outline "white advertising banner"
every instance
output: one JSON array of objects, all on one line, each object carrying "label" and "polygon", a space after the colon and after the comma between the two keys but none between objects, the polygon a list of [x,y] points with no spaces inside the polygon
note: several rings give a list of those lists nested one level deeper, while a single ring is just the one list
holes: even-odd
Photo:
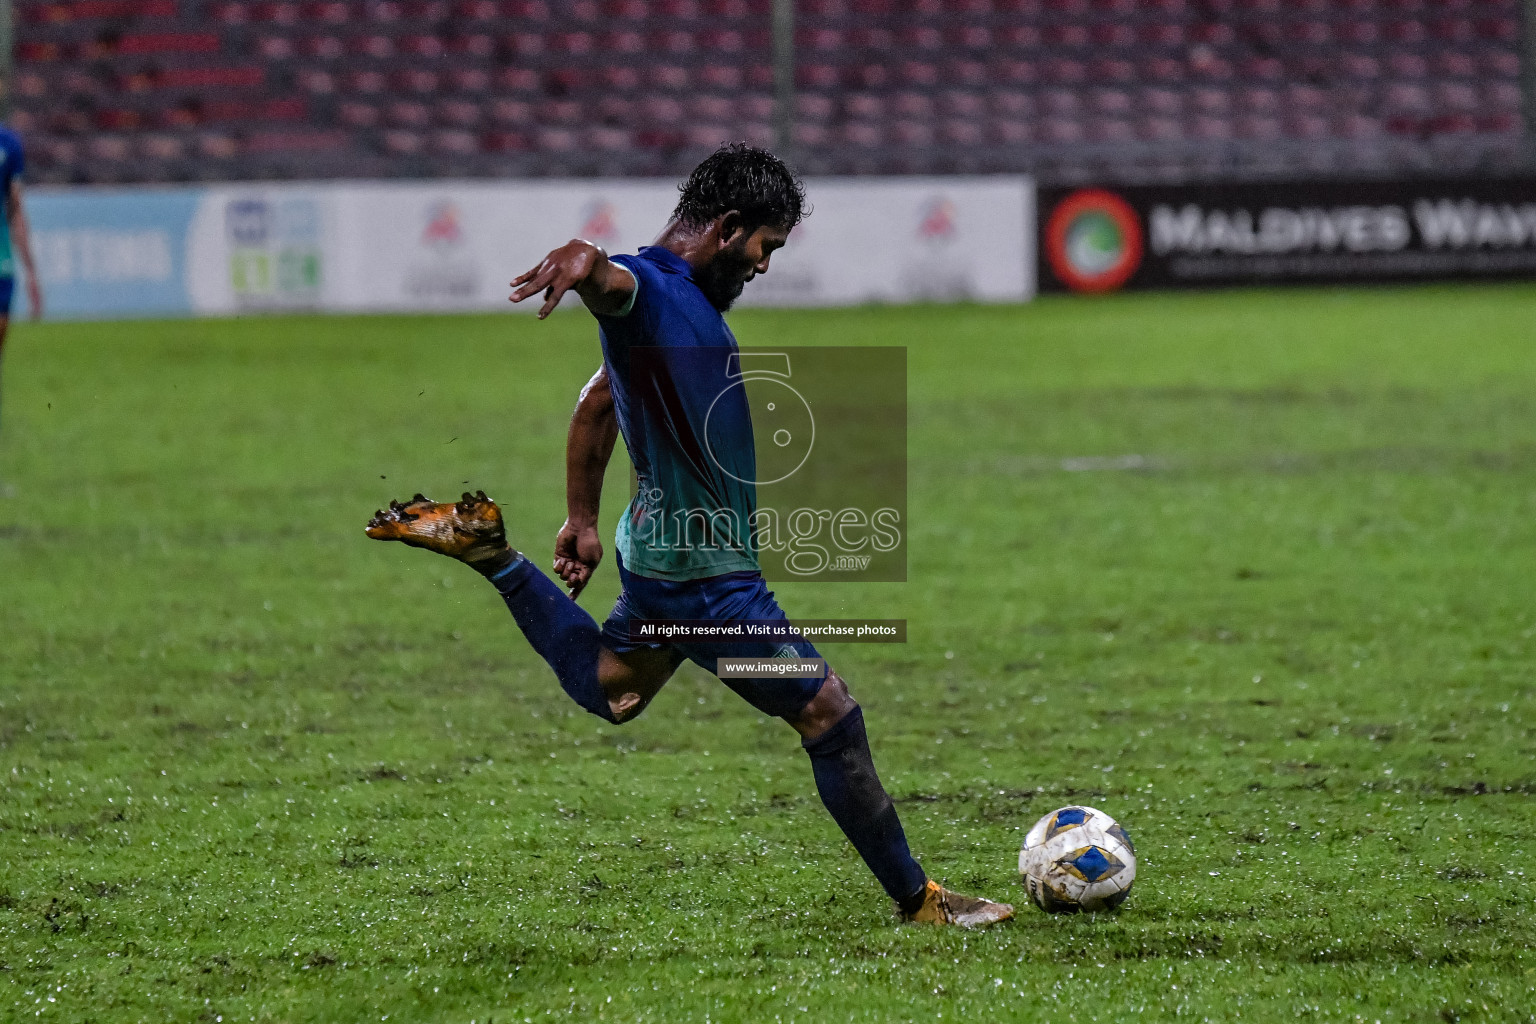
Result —
[{"label": "white advertising banner", "polygon": [[[675,184],[651,182],[591,181],[554,183],[458,183],[354,186],[340,190],[335,198],[338,308],[369,310],[509,309],[510,279],[535,266],[548,251],[575,237],[583,237],[614,253],[632,251],[653,241],[676,202]],[[521,308],[535,311],[539,303],[527,302]]]},{"label": "white advertising banner", "polygon": [[774,258],[771,273],[750,285],[741,300],[744,305],[820,306],[929,301],[1021,302],[1034,296],[1034,187],[1029,178],[1000,176],[866,179],[810,179],[806,183],[813,213],[794,230],[785,249]]},{"label": "white advertising banner", "polygon": [[[649,244],[665,225],[678,195],[671,180],[503,181],[277,183],[152,190],[54,189],[39,199],[37,217],[45,287],[60,299],[49,304],[52,315],[102,317],[187,313],[210,315],[310,310],[370,312],[537,309],[533,301],[511,307],[508,282],[569,238],[584,237],[617,254]],[[812,179],[806,183],[813,212],[774,258],[772,272],[748,286],[742,305],[819,306],[926,301],[1025,301],[1034,295],[1034,188],[1029,178],[1011,177]],[[135,257],[121,268],[94,257],[109,242],[124,254],[154,244],[155,259]]]}]

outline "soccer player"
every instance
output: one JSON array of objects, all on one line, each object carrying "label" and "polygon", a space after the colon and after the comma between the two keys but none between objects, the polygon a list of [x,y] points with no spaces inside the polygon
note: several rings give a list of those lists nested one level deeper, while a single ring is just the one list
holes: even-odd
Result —
[{"label": "soccer player", "polygon": [[[0,231],[0,360],[3,356],[15,283],[15,253],[19,255],[25,271],[30,311],[34,320],[42,315],[42,297],[31,246],[29,225],[23,205],[21,179],[24,168],[24,150],[19,136],[7,127],[0,126],[0,205],[3,205],[6,228]],[[4,485],[0,485],[0,496],[8,493]]]},{"label": "soccer player", "polygon": [[[514,303],[542,294],[541,320],[573,289],[598,322],[604,364],[583,389],[569,430],[567,456],[568,518],[556,539],[555,566],[571,597],[508,544],[499,510],[482,492],[453,503],[435,503],[421,496],[378,512],[367,526],[367,536],[421,547],[462,560],[483,574],[500,593],[528,641],[553,669],[564,691],[586,710],[614,724],[634,719],[685,659],[715,674],[719,657],[820,657],[807,641],[649,643],[630,635],[633,620],[787,621],[761,576],[751,532],[717,528],[702,544],[666,544],[655,526],[698,512],[705,526],[751,522],[755,457],[750,413],[744,401],[711,407],[733,384],[728,356],[737,346],[723,316],[753,277],[764,272],[804,212],[804,188],[777,156],[736,143],[723,147],[697,167],[682,187],[675,213],[653,246],[611,258],[589,241],[572,240],[512,282]],[[807,678],[725,679],[727,685],[765,715],[782,718],[800,734],[824,805],[907,920],[975,927],[1011,918],[1012,907],[950,892],[929,878],[911,854],[896,809],[875,772],[861,709],[837,673],[828,667]],[[617,530],[617,565],[623,591],[601,627],[574,602],[604,554],[596,530],[601,483],[619,431],[623,433],[640,485]]]}]

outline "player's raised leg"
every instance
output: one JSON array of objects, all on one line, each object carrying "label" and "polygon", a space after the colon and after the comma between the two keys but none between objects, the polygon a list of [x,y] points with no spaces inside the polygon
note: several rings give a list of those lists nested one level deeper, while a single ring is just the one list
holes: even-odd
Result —
[{"label": "player's raised leg", "polygon": [[500,593],[528,641],[554,671],[562,688],[580,707],[611,722],[623,722],[639,714],[670,677],[677,663],[662,651],[644,650],[619,654],[602,645],[599,625],[551,580],[508,544],[500,509],[481,491],[451,503],[434,502],[419,494],[406,503],[392,502],[369,521],[365,533],[373,539],[398,541],[460,560],[483,574]]}]

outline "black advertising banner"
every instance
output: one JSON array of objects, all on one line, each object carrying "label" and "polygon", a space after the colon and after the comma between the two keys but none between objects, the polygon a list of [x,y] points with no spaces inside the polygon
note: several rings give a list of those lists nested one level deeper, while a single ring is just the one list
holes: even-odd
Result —
[{"label": "black advertising banner", "polygon": [[1301,182],[1240,185],[1102,187],[1040,190],[1039,280],[1042,291],[1106,292],[1124,288],[1174,288],[1248,284],[1380,282],[1465,278],[1536,277],[1536,178],[1354,182]]}]

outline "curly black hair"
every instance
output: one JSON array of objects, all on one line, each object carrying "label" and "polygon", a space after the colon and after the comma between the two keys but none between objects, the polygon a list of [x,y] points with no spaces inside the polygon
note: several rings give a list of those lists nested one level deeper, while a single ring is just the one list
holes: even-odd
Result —
[{"label": "curly black hair", "polygon": [[690,228],[701,228],[722,214],[734,210],[741,213],[749,229],[770,225],[786,229],[793,228],[808,212],[804,185],[780,158],[768,151],[742,142],[724,144],[697,166],[679,189],[681,195],[673,216]]}]

